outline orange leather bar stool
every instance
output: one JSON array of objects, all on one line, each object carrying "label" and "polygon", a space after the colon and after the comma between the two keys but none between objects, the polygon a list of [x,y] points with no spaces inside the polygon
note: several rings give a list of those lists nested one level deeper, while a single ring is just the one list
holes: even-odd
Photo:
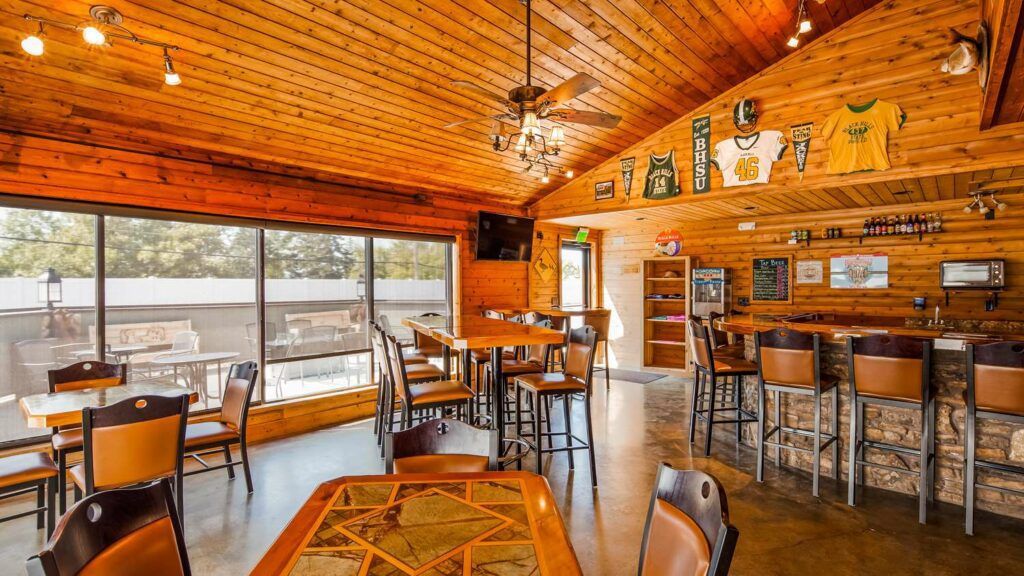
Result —
[{"label": "orange leather bar stool", "polygon": [[41,452],[32,452],[0,458],[0,500],[22,495],[35,491],[37,496],[36,508],[23,512],[0,518],[0,523],[35,514],[37,518],[37,529],[47,528],[47,537],[53,532],[56,514],[55,498],[57,489],[58,470],[48,455]]},{"label": "orange leather bar stool", "polygon": [[[506,387],[506,411],[510,408],[512,399],[507,392],[507,387],[514,377],[530,374],[543,373],[548,371],[551,346],[550,344],[534,344],[526,348],[525,359],[510,358],[502,360],[502,369]],[[491,410],[491,400],[494,391],[491,387],[495,385],[489,361],[484,364],[485,370],[485,392],[488,414]],[[550,329],[552,323],[548,320],[536,322],[536,326]],[[511,414],[506,420],[511,422]]]},{"label": "orange leather bar stool", "polygon": [[[90,388],[103,388],[122,385],[126,383],[127,367],[124,363],[119,365],[95,361],[84,361],[62,368],[48,371],[49,392],[53,393]],[[62,515],[67,508],[66,496],[67,455],[83,450],[83,433],[80,425],[52,428],[51,444],[59,470],[58,485],[59,509]]]},{"label": "orange leather bar stool", "polygon": [[606,310],[589,312],[585,313],[583,320],[583,324],[593,327],[597,335],[597,342],[598,348],[602,353],[603,364],[594,368],[595,371],[603,371],[605,375],[606,386],[606,390],[610,390],[610,371],[609,348],[610,312]]},{"label": "orange leather bar stool", "polygon": [[161,478],[173,478],[179,519],[183,516],[183,456],[185,432],[189,403],[188,394],[175,397],[141,396],[124,400],[106,407],[88,408],[83,409],[84,463],[70,469],[77,497],[83,490],[86,496],[115,488],[127,487]]},{"label": "orange leather bar stool", "polygon": [[[592,386],[593,366],[597,336],[592,327],[584,326],[571,331],[563,371],[555,373],[536,373],[517,376],[515,380],[515,429],[517,437],[527,446],[535,450],[537,457],[536,474],[543,474],[543,453],[567,452],[570,469],[574,469],[573,451],[586,449],[589,455],[592,486],[597,486],[590,392]],[[542,411],[548,398],[562,398],[565,431],[541,433]],[[583,396],[587,437],[586,441],[572,434],[571,417],[571,397],[578,394]],[[522,396],[528,393],[533,408],[532,433],[525,433],[522,427]],[[552,439],[555,435],[565,437],[565,447],[554,447]],[[521,444],[516,442],[517,468],[521,468]],[[544,449],[542,439],[546,435],[549,440],[549,447]],[[526,440],[523,436],[529,436],[531,440]]]},{"label": "orange leather bar stool", "polygon": [[[691,444],[695,441],[696,424],[699,419],[706,423],[704,455],[709,457],[714,426],[721,424],[734,424],[737,444],[742,440],[742,424],[758,422],[758,416],[742,408],[742,391],[741,378],[745,376],[757,376],[758,368],[756,364],[741,358],[715,357],[707,327],[692,318],[687,323],[687,337],[694,365],[694,381],[691,402],[689,434]],[[719,378],[735,377],[730,400],[718,383]],[[725,420],[716,419],[716,412],[734,412],[734,418]]]},{"label": "orange leather bar stool", "polygon": [[[832,450],[831,470],[834,478],[838,479],[841,464],[839,458],[838,379],[821,373],[820,362],[820,338],[818,334],[809,334],[787,329],[777,329],[755,333],[754,339],[757,358],[759,390],[757,460],[756,478],[759,483],[763,481],[765,446],[773,447],[776,466],[780,464],[781,449],[810,453],[812,457],[812,494],[817,497],[819,493],[819,480],[821,465],[821,451],[831,446]],[[810,396],[814,404],[813,430],[784,426],[781,416],[782,394]],[[822,432],[822,406],[823,394],[831,392],[831,412],[829,433]],[[783,443],[783,434],[801,435],[812,438],[812,448]],[[772,428],[766,431],[766,400],[768,392],[774,392],[774,419]]]},{"label": "orange leather bar stool", "polygon": [[729,343],[729,335],[726,331],[719,330],[714,327],[714,323],[720,318],[724,318],[724,315],[716,312],[710,312],[707,317],[707,324],[714,354],[717,356],[736,358],[743,358],[745,353],[745,345],[742,336],[737,336],[737,341]]},{"label": "orange leather bar stool", "polygon": [[639,563],[639,576],[727,576],[740,532],[730,524],[726,492],[713,476],[697,470],[677,470],[663,462],[659,467],[644,530]]},{"label": "orange leather bar stool", "polygon": [[175,511],[170,483],[166,478],[147,486],[133,489],[117,489],[95,494],[76,504],[61,519],[54,534],[42,551],[27,561],[28,574],[35,576],[136,576],[142,574],[157,576],[187,576],[191,573],[180,520]]},{"label": "orange leather bar stool", "polygon": [[[186,456],[191,457],[201,464],[203,468],[183,474],[187,476],[219,469],[227,469],[229,479],[235,479],[234,465],[242,464],[248,493],[253,493],[253,486],[247,451],[247,422],[251,400],[259,372],[255,361],[248,361],[230,366],[219,417],[216,421],[191,423],[186,426],[185,441]],[[226,463],[212,466],[207,464],[201,457],[222,452]],[[232,462],[231,447],[238,444],[240,452],[240,462]]]},{"label": "orange leather bar stool", "polygon": [[394,336],[385,335],[383,343],[388,361],[389,373],[388,377],[393,384],[396,399],[400,402],[402,413],[402,430],[412,427],[414,411],[431,411],[438,409],[453,408],[460,412],[465,405],[467,421],[472,422],[475,393],[459,380],[436,380],[415,384],[409,376],[410,367],[404,363],[402,346]]},{"label": "orange leather bar stool", "polygon": [[441,418],[427,421],[407,430],[388,434],[386,440],[386,474],[431,473],[464,473],[494,471],[498,469],[498,438],[496,430],[484,430],[458,420]]},{"label": "orange leather bar stool", "polygon": [[1024,467],[976,459],[977,434],[976,429],[978,419],[990,420],[1020,424],[1024,423],[1024,342],[1009,341],[982,345],[968,344],[967,349],[966,433],[964,493],[966,518],[965,529],[967,534],[973,535],[976,488],[980,487],[1001,492],[1020,495],[1024,492],[977,481],[977,468],[1005,473],[1024,474]]},{"label": "orange leather bar stool", "polygon": [[[933,499],[935,454],[934,443],[935,391],[930,382],[931,341],[899,336],[876,335],[863,337],[847,337],[851,409],[848,472],[848,504],[856,506],[856,483],[863,483],[863,466],[879,467],[897,473],[919,475],[919,522],[926,523],[927,502]],[[864,435],[865,405],[870,405],[917,410],[921,415],[920,449],[899,445],[867,440]],[[867,461],[864,451],[868,448],[878,449],[916,457],[919,461],[919,471],[906,468]]]}]

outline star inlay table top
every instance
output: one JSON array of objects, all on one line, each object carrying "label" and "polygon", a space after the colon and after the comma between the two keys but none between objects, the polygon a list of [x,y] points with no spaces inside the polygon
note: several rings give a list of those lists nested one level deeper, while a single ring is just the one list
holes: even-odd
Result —
[{"label": "star inlay table top", "polygon": [[546,479],[527,472],[488,472],[469,474],[421,474],[345,477],[332,480],[320,485],[250,574],[257,576],[280,575],[394,576],[413,575],[440,576],[484,576],[577,575],[581,572]]}]

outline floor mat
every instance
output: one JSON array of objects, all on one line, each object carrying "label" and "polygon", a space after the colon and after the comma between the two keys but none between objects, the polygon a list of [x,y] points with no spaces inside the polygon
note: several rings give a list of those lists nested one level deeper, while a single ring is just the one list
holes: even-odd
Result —
[{"label": "floor mat", "polygon": [[624,381],[641,384],[646,384],[658,380],[667,376],[666,374],[638,371],[619,369],[611,369],[610,374],[611,379]]}]

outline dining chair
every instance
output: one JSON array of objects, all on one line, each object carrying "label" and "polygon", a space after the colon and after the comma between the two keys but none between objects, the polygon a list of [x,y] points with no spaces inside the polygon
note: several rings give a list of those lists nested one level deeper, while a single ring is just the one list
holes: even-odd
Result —
[{"label": "dining chair", "polygon": [[[377,323],[370,321],[371,335],[375,357],[379,368],[378,405],[379,422],[375,422],[375,429],[381,458],[385,456],[383,440],[386,432],[393,430],[396,403],[400,407],[396,390],[396,382],[392,373],[390,353],[387,339],[394,336],[385,329],[387,322]],[[435,365],[428,363],[425,357],[414,354],[407,356],[404,348],[402,361],[405,365],[406,380],[412,385],[435,380],[441,380],[444,376],[443,370]]]},{"label": "dining chair", "polygon": [[726,493],[719,482],[712,476],[699,470],[678,470],[663,462],[659,468],[645,525],[641,548],[638,576],[724,576],[728,573],[740,532],[730,524]]},{"label": "dining chair", "polygon": [[[512,358],[502,358],[502,370],[504,382],[500,384],[506,386],[502,396],[506,399],[506,409],[510,406],[514,395],[509,394],[508,386],[516,376],[546,372],[549,368],[552,344],[543,343],[527,346],[524,359]],[[500,385],[493,381],[493,371],[489,360],[484,363],[485,373],[485,384],[484,393],[487,411],[491,411],[492,398],[494,393],[493,386]],[[533,325],[542,328],[551,329],[551,320],[542,320]]]},{"label": "dining chair", "polygon": [[42,452],[29,452],[0,458],[0,500],[16,497],[32,492],[36,492],[36,508],[0,518],[0,523],[32,515],[37,515],[37,530],[46,527],[48,537],[53,532],[56,515],[55,497],[57,489],[58,469],[48,455]]},{"label": "dining chair", "polygon": [[439,418],[426,421],[404,431],[390,432],[385,436],[386,474],[431,473],[457,473],[480,472],[497,470],[498,454],[498,438],[496,430],[484,430],[455,419]]},{"label": "dining chair", "polygon": [[[203,468],[184,473],[184,477],[214,470],[227,469],[229,479],[235,479],[234,466],[242,464],[248,493],[253,493],[253,487],[247,449],[247,423],[250,405],[259,373],[256,361],[247,361],[242,363],[233,364],[229,369],[219,416],[215,421],[192,423],[186,424],[184,445],[185,455],[196,460]],[[220,465],[209,465],[201,457],[223,452],[225,463]],[[231,448],[238,444],[240,452],[240,462],[232,462]]]},{"label": "dining chair", "polygon": [[64,515],[42,551],[27,561],[27,571],[30,576],[174,576],[191,576],[191,571],[179,516],[176,512],[169,480],[165,478],[144,487],[116,489],[92,495],[77,503]]},{"label": "dining chair", "polygon": [[[91,388],[104,388],[123,385],[127,382],[127,364],[112,364],[96,361],[84,361],[66,367],[48,371],[48,389],[51,394]],[[83,450],[83,431],[81,425],[76,425],[51,428],[51,445],[53,456],[57,462],[59,472],[58,483],[59,510],[63,514],[67,507],[66,496],[67,455]]]},{"label": "dining chair", "polygon": [[144,371],[148,377],[153,377],[155,369],[160,370],[165,374],[157,374],[162,377],[169,371],[174,371],[173,367],[156,365],[151,362],[158,359],[196,353],[199,348],[200,335],[196,332],[189,330],[179,331],[174,335],[170,349],[148,352],[136,355],[131,362],[132,371],[138,373]]},{"label": "dining chair", "polygon": [[[515,434],[527,446],[535,450],[537,457],[536,471],[538,475],[543,474],[543,457],[544,453],[567,452],[570,470],[574,469],[574,450],[588,450],[592,486],[596,489],[597,481],[591,408],[591,393],[593,374],[593,366],[597,337],[592,327],[583,326],[571,331],[563,368],[561,372],[545,372],[520,375],[515,377]],[[553,399],[561,398],[563,406],[564,432],[551,432],[549,423],[547,433],[540,431],[548,398]],[[577,394],[582,395],[584,405],[587,434],[586,441],[572,433],[572,397]],[[529,396],[532,409],[532,432],[523,431],[522,402],[524,394]],[[553,440],[557,436],[565,437],[565,447],[554,447]],[[546,436],[550,446],[544,449],[542,440]],[[516,442],[516,455],[520,456],[521,444]],[[521,458],[516,464],[521,468]]]},{"label": "dining chair", "polygon": [[183,450],[189,403],[188,393],[173,397],[155,396],[138,396],[104,407],[88,407],[83,409],[84,462],[69,470],[75,485],[76,500],[80,499],[82,492],[87,496],[110,489],[126,487],[162,478],[174,478],[179,518],[183,516]]},{"label": "dining chair", "polygon": [[398,339],[392,335],[385,335],[383,344],[388,361],[389,379],[393,384],[394,398],[400,402],[402,413],[402,429],[411,428],[413,421],[413,412],[452,408],[460,410],[462,406],[466,407],[466,419],[471,422],[473,417],[474,392],[461,381],[434,379],[416,384],[410,377],[420,365],[405,365],[402,346]]},{"label": "dining chair", "polygon": [[597,337],[597,346],[602,353],[603,365],[593,367],[595,372],[605,372],[606,390],[610,390],[610,372],[609,349],[609,340],[608,335],[610,328],[610,312],[603,310],[599,311],[587,311],[583,317],[583,325],[589,325],[595,330]]}]

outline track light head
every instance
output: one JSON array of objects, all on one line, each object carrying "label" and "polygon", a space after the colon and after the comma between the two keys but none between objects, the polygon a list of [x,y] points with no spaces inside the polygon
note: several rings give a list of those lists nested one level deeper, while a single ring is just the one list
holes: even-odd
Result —
[{"label": "track light head", "polygon": [[799,32],[803,34],[803,33],[807,33],[811,31],[813,27],[812,23],[809,18],[805,17],[799,22]]},{"label": "track light head", "polygon": [[103,46],[106,42],[106,36],[98,27],[89,25],[82,30],[82,35],[85,42],[94,46]]},{"label": "track light head", "polygon": [[21,45],[22,49],[31,56],[41,56],[45,50],[43,41],[39,35],[30,35],[22,40]]},{"label": "track light head", "polygon": [[178,73],[174,70],[173,62],[166,48],[164,50],[165,78],[165,83],[170,86],[177,86],[181,84],[181,79]]},{"label": "track light head", "polygon": [[799,45],[800,41],[798,35],[793,35],[795,36],[790,37],[788,41],[787,42],[787,46],[791,48],[797,48]]}]

